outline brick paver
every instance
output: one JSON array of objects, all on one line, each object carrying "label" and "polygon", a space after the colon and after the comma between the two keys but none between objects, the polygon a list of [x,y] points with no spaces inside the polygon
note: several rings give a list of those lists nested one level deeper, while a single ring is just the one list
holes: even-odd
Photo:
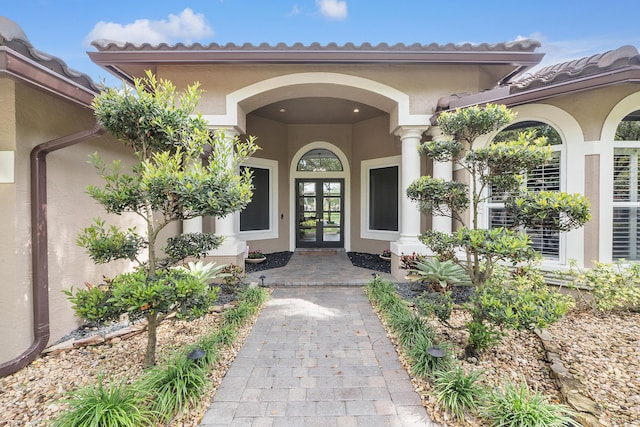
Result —
[{"label": "brick paver", "polygon": [[396,352],[360,286],[289,286],[275,289],[271,299],[265,307],[223,381],[201,423],[202,427],[225,426],[324,426],[436,426],[428,416],[399,361]]}]

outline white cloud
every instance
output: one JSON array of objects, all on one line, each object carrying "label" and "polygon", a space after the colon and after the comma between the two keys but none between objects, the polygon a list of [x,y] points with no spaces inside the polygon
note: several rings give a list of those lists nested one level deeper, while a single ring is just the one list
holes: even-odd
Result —
[{"label": "white cloud", "polygon": [[297,5],[294,5],[292,9],[289,13],[288,16],[295,16],[300,14],[301,12]]},{"label": "white cloud", "polygon": [[316,0],[316,4],[323,16],[333,19],[345,19],[347,16],[347,6],[346,1],[336,0]]},{"label": "white cloud", "polygon": [[195,13],[190,8],[186,8],[178,15],[170,14],[167,19],[153,21],[146,19],[140,19],[128,24],[122,24],[102,21],[98,22],[87,36],[85,40],[88,45],[92,40],[106,39],[124,42],[157,44],[179,42],[191,43],[195,39],[200,39],[213,36],[215,31],[207,24],[203,14]]}]

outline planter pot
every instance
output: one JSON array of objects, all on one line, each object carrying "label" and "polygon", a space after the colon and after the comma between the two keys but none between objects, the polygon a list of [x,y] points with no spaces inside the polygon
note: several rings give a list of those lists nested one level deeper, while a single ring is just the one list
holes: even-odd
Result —
[{"label": "planter pot", "polygon": [[386,261],[390,261],[391,259],[391,257],[386,257],[382,255],[379,255],[380,258]]},{"label": "planter pot", "polygon": [[246,263],[255,264],[260,263],[266,260],[266,257],[261,257],[263,258],[246,258],[245,261]]}]

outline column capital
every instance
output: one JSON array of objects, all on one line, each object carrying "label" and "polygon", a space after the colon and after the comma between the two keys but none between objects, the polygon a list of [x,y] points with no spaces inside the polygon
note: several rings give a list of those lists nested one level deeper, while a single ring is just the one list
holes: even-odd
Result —
[{"label": "column capital", "polygon": [[224,133],[225,137],[230,138],[234,138],[240,135],[242,133],[235,127],[227,127],[221,126],[219,127],[213,126],[209,128],[212,130],[216,133],[220,132]]},{"label": "column capital", "polygon": [[401,141],[407,138],[416,138],[421,139],[423,134],[430,126],[400,126],[394,133],[395,135],[400,137]]}]

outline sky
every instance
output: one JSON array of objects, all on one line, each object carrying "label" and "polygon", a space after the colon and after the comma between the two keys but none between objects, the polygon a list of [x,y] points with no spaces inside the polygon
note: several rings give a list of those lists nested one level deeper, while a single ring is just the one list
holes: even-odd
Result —
[{"label": "sky", "polygon": [[342,45],[346,43],[428,44],[497,43],[529,38],[539,40],[543,46],[537,51],[544,53],[543,66],[601,53],[625,45],[633,45],[640,49],[640,0],[577,1],[571,0],[504,1],[500,0],[471,1],[423,0],[199,0],[195,1],[145,0],[112,0],[105,2],[86,0],[5,0],[0,7],[0,15],[15,21],[23,30],[35,49],[60,58],[71,68],[87,74],[97,83],[119,86],[120,82],[104,70],[91,62],[86,52],[96,50],[90,43],[98,38],[125,42],[159,44],[194,43],[276,44],[282,42],[289,45],[299,42],[307,45],[316,42],[324,45],[332,42]]}]

